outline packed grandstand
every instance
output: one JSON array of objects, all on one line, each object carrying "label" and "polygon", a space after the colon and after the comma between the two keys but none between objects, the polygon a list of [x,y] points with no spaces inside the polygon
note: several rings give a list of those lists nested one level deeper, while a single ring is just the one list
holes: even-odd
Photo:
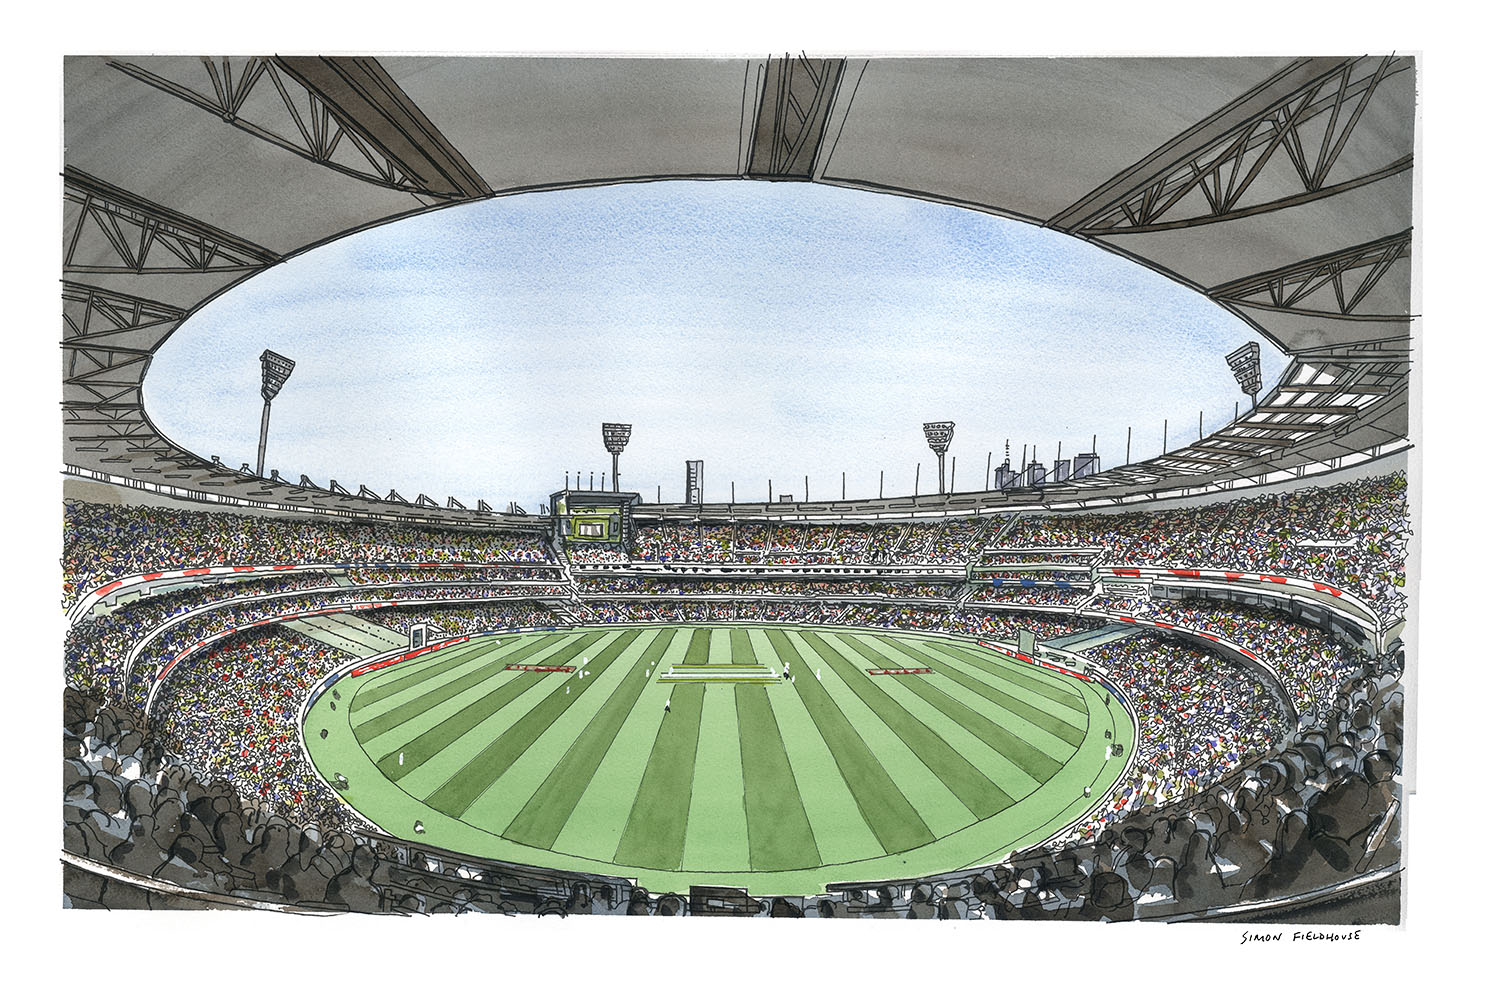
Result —
[{"label": "packed grandstand", "polygon": [[[483,531],[335,522],[67,500],[61,605],[72,615],[65,646],[64,847],[74,858],[110,869],[74,871],[70,899],[125,907],[149,894],[122,873],[228,897],[357,910],[678,913],[693,909],[683,896],[604,874],[554,872],[455,854],[374,829],[313,766],[300,731],[310,693],[365,655],[406,651],[415,627],[439,641],[520,628],[719,623],[898,628],[1010,645],[1033,633],[1043,655],[1089,669],[1131,708],[1137,733],[1130,763],[1106,795],[1066,828],[985,865],[895,884],[841,885],[814,895],[744,898],[736,907],[765,914],[1127,918],[1193,913],[1332,885],[1400,859],[1401,626],[1410,521],[1403,472],[1181,509],[1046,516],[1009,513],[932,522],[857,524],[658,523],[641,528],[632,553],[573,552],[543,529]],[[827,563],[880,568],[830,578]],[[703,562],[724,563],[711,578],[698,571]]]},{"label": "packed grandstand", "polygon": [[[1417,60],[1403,55],[1009,59],[760,58],[567,59],[328,56],[77,56],[63,60],[62,284],[64,904],[75,908],[242,907],[314,911],[1126,920],[1319,915],[1400,921],[1408,554],[1414,532],[1408,486]],[[997,469],[983,491],[894,497],[794,501],[706,503],[701,485],[683,498],[568,530],[555,510],[539,515],[253,469],[191,452],[160,432],[143,403],[147,371],[170,336],[214,298],[348,233],[520,193],[678,178],[803,182],[891,193],[1029,222],[1150,267],[1235,316],[1288,361],[1268,388],[1246,346],[1229,359],[1248,402],[1225,424],[1143,460],[1141,430],[1118,465],[1092,454]],[[438,804],[470,805],[497,787],[516,801],[505,853],[470,852],[450,836],[467,822],[427,805],[378,824],[366,780],[397,801],[421,777]],[[591,777],[625,788],[649,773],[652,797],[626,798],[602,854],[553,853],[600,804]],[[744,803],[735,861],[686,854],[719,836],[690,806]],[[775,861],[801,854],[816,878],[779,890]],[[293,361],[263,354],[265,411]],[[1055,365],[1033,379],[1063,389],[1105,383]],[[756,729],[693,732],[704,705]],[[849,873],[816,868],[847,829]],[[683,859],[652,850],[655,831],[673,825]],[[997,818],[1026,819],[985,844]],[[777,837],[757,843],[755,809]]]}]

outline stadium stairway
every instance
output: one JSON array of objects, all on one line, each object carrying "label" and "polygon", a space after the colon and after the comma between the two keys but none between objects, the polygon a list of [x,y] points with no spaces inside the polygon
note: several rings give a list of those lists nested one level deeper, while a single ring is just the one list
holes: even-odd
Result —
[{"label": "stadium stairway", "polygon": [[1060,637],[1045,640],[1047,646],[1064,650],[1079,652],[1126,638],[1140,632],[1142,628],[1114,624],[1099,628],[1086,630]]},{"label": "stadium stairway", "polygon": [[[575,610],[562,600],[548,599],[540,602],[557,621],[559,626],[574,626],[579,625],[581,621]],[[579,602],[575,594],[572,600],[574,604]]]},{"label": "stadium stairway", "polygon": [[407,645],[408,637],[401,633],[349,614],[332,614],[307,617],[285,623],[285,627],[327,646],[335,648],[356,657],[370,657]]},{"label": "stadium stairway", "polygon": [[1002,544],[1010,535],[1019,523],[1022,515],[1017,512],[1007,515],[1002,527],[990,537],[986,544],[979,547],[994,546]]}]

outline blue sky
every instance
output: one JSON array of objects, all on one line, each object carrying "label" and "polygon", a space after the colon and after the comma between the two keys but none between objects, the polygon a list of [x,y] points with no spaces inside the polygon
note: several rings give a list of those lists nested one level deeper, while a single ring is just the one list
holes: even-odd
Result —
[{"label": "blue sky", "polygon": [[531,511],[572,472],[607,472],[600,422],[631,421],[636,429],[621,462],[622,488],[680,501],[685,459],[704,459],[709,500],[765,498],[768,478],[774,491],[837,498],[846,471],[849,496],[875,496],[883,469],[886,494],[910,494],[919,460],[922,492],[936,492],[935,462],[922,437],[923,421],[954,420],[958,489],[982,489],[986,455],[1037,443],[1045,460],[1089,449],[1095,433],[1105,467],[1124,461],[1127,426],[1133,427],[1132,460],[1159,453],[1164,417],[1172,447],[1196,439],[1200,409],[1208,430],[1229,420],[1240,392],[1222,356],[1251,338],[1260,340],[1267,385],[1281,373],[1286,359],[1248,326],[1195,293],[1126,260],[1057,233],[959,208],[813,184],[725,181],[648,183],[525,194],[442,210],[348,236],[262,273],[193,314],[155,357],[144,388],[148,414],[177,443],[235,465],[254,461],[260,414],[258,355],[268,347],[295,359],[297,368],[273,407],[267,468],[346,485],[502,505],[514,499]]}]

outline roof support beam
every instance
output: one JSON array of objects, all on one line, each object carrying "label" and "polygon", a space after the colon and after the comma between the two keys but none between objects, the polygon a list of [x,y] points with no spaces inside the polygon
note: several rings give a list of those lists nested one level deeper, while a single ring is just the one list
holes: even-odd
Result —
[{"label": "roof support beam", "polygon": [[[1408,228],[1398,233],[1222,284],[1209,290],[1208,295],[1216,301],[1228,301],[1269,310],[1304,312],[1338,318],[1358,317],[1380,321],[1409,321],[1407,313],[1356,313],[1355,309],[1397,260],[1410,256],[1412,229]],[[1335,289],[1337,311],[1312,309],[1301,303],[1319,289],[1330,285]],[[1352,277],[1346,285],[1345,275]]]},{"label": "roof support beam", "polygon": [[[128,270],[134,273],[252,271],[279,262],[279,254],[243,238],[150,201],[70,166],[64,168],[64,200],[77,210],[64,234],[67,242],[63,263],[66,273],[105,273]],[[78,264],[75,259],[80,243],[100,235],[112,250],[117,262],[103,265]]]},{"label": "roof support beam", "polygon": [[1379,386],[1342,385],[1336,384],[1293,384],[1280,386],[1278,390],[1283,393],[1300,394],[1345,394],[1353,396],[1384,396],[1390,393],[1391,388]]},{"label": "roof support beam", "polygon": [[778,59],[768,59],[765,64],[764,79],[757,107],[745,177],[812,179],[820,146],[827,132],[835,95],[845,68],[844,59],[810,59],[803,55],[787,55]]},{"label": "roof support beam", "polygon": [[[1286,448],[1301,444],[1301,440],[1247,436],[1243,437],[1221,434],[1217,434],[1204,441],[1232,444]],[[1263,454],[1263,450],[1251,450],[1251,454],[1256,455]],[[1240,449],[1228,449],[1232,451],[1247,451]]]},{"label": "roof support beam", "polygon": [[[201,59],[204,72],[186,84],[165,78],[133,62],[112,60],[109,65],[132,78],[209,112],[229,125],[326,168],[378,186],[440,200],[455,201],[490,196],[491,188],[373,58],[301,56]],[[257,88],[266,98],[249,99]]]},{"label": "roof support beam", "polygon": [[1170,454],[1158,455],[1154,461],[1163,461],[1179,463],[1200,467],[1209,470],[1214,470],[1221,468],[1220,464],[1213,461],[1177,454]]},{"label": "roof support beam", "polygon": [[[1248,422],[1242,422],[1234,427],[1240,431],[1258,430],[1304,432],[1313,432],[1330,426],[1330,423]],[[1255,440],[1250,437],[1244,440]]]},{"label": "roof support beam", "polygon": [[1048,227],[1069,231],[1077,230],[1135,196],[1161,176],[1170,174],[1252,122],[1263,119],[1281,107],[1288,105],[1307,89],[1333,77],[1345,67],[1346,59],[1329,57],[1299,59],[1218,112],[1169,141],[1146,157],[1055,216],[1047,223]]},{"label": "roof support beam", "polygon": [[[1346,417],[1360,414],[1360,408],[1338,405],[1313,406],[1309,405],[1268,405],[1262,404],[1255,409],[1255,414],[1298,415],[1303,416],[1320,414]],[[1238,427],[1249,428],[1264,426],[1267,423],[1241,419],[1234,424]]]},{"label": "roof support beam", "polygon": [[[1230,452],[1219,449],[1211,449],[1195,444],[1178,450],[1177,455],[1183,455],[1206,456],[1225,461],[1237,461],[1247,458],[1253,457],[1254,453],[1246,452]],[[1170,456],[1159,456],[1163,458]]]},{"label": "roof support beam", "polygon": [[277,64],[323,101],[345,126],[356,130],[425,193],[446,199],[482,198],[492,194],[489,185],[373,57],[276,57]]}]

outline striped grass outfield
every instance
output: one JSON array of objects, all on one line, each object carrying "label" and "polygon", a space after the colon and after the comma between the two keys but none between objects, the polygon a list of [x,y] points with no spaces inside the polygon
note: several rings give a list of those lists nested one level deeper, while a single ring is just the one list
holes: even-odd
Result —
[{"label": "striped grass outfield", "polygon": [[[655,890],[684,890],[693,883],[743,886],[757,893],[810,893],[833,881],[911,878],[999,858],[1009,849],[1039,842],[1086,811],[1085,785],[1102,795],[1126,761],[1103,762],[1104,732],[1131,746],[1130,724],[1097,686],[1016,662],[969,641],[903,631],[742,624],[644,625],[498,634],[337,683],[345,701],[319,701],[304,724],[309,751],[322,775],[344,774],[351,806],[394,835],[420,839],[456,851],[532,864],[634,877]],[[573,674],[505,669],[518,664],[574,665]],[[931,667],[931,675],[871,675],[870,668]]]}]

